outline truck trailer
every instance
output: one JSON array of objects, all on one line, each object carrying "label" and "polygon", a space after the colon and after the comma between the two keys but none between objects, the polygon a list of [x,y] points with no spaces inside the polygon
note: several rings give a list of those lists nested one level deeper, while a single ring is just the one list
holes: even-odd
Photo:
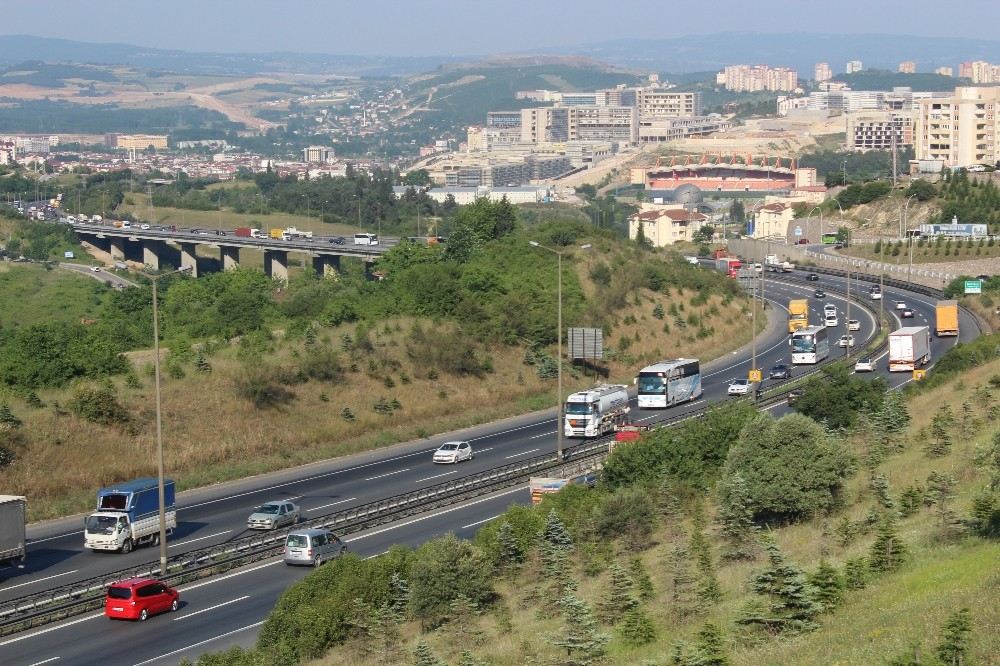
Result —
[{"label": "truck trailer", "polygon": [[741,261],[737,258],[733,257],[724,257],[715,260],[716,269],[726,274],[730,277],[735,278],[738,270],[742,267]]},{"label": "truck trailer", "polygon": [[938,337],[959,336],[958,308],[958,304],[956,300],[943,300],[936,303],[936,334]]},{"label": "truck trailer", "polygon": [[791,334],[799,330],[809,326],[808,318],[809,302],[807,299],[790,299],[789,304],[788,333]]},{"label": "truck trailer", "polygon": [[[140,544],[159,544],[159,503],[157,478],[143,478],[98,490],[97,496],[97,511],[85,519],[85,547],[89,549],[127,553]],[[164,480],[164,488],[166,528],[168,536],[176,527],[175,488],[173,480]]]},{"label": "truck trailer", "polygon": [[237,227],[234,231],[234,236],[241,238],[248,238],[253,237],[253,231],[255,230],[248,227]]},{"label": "truck trailer", "polygon": [[601,385],[594,388],[569,395],[565,404],[564,435],[568,437],[597,437],[613,431],[617,425],[624,423],[630,410],[626,385]]},{"label": "truck trailer", "polygon": [[905,327],[891,333],[889,337],[889,372],[911,371],[930,362],[931,358],[930,344],[931,340],[930,332],[928,326],[915,326],[911,327]]},{"label": "truck trailer", "polygon": [[26,498],[22,496],[0,495],[0,565],[20,565],[24,561],[26,554],[26,536],[25,532],[26,516]]}]

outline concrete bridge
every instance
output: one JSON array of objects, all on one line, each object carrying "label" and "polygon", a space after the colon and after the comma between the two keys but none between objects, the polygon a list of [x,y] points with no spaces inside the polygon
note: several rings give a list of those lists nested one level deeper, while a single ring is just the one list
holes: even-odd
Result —
[{"label": "concrete bridge", "polygon": [[109,253],[114,261],[123,261],[130,257],[141,257],[141,262],[154,271],[159,270],[166,257],[176,254],[175,245],[179,250],[179,267],[188,267],[194,277],[198,275],[197,249],[199,245],[217,249],[221,266],[225,271],[240,266],[240,249],[248,248],[262,251],[264,256],[264,272],[270,277],[288,280],[288,253],[299,253],[310,258],[314,269],[321,274],[339,273],[341,257],[355,258],[365,262],[366,271],[377,258],[395,244],[395,240],[379,245],[354,245],[351,238],[344,239],[342,244],[335,242],[336,237],[299,238],[290,240],[242,237],[235,236],[233,231],[199,230],[154,226],[147,229],[136,227],[121,228],[106,224],[73,224],[73,229],[81,239]]}]

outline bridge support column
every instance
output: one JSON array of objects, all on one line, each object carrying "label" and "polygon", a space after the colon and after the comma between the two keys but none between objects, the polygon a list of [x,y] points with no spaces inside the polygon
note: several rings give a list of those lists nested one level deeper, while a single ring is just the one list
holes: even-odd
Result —
[{"label": "bridge support column", "polygon": [[110,237],[109,240],[111,257],[113,261],[124,261],[125,257],[125,239],[120,237]]},{"label": "bridge support column", "polygon": [[236,246],[220,246],[220,255],[222,264],[224,270],[233,270],[239,267],[240,261],[240,248]]},{"label": "bridge support column", "polygon": [[340,272],[340,257],[337,255],[320,255],[312,257],[312,262],[313,268],[317,275],[325,277],[330,276],[337,277]]},{"label": "bridge support column", "polygon": [[181,253],[181,268],[189,268],[189,275],[193,277],[198,277],[198,268],[196,250],[198,244],[192,243],[180,243]]},{"label": "bridge support column", "polygon": [[164,248],[164,242],[156,240],[145,239],[142,241],[143,257],[143,263],[151,270],[156,271],[160,271],[160,258]]},{"label": "bridge support column", "polygon": [[288,271],[287,262],[288,252],[281,250],[264,250],[264,271],[266,275],[272,278],[288,281]]}]

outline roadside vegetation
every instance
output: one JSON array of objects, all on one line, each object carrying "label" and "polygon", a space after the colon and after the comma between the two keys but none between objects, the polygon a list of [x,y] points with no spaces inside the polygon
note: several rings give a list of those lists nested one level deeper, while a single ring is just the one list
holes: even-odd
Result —
[{"label": "roadside vegetation", "polygon": [[[860,379],[833,372],[806,387],[804,411],[776,418],[741,404],[723,406],[676,428],[659,430],[615,449],[596,488],[571,486],[532,507],[514,506],[480,530],[470,543],[445,535],[412,550],[399,546],[372,560],[348,554],[289,587],[261,628],[256,647],[201,656],[197,665],[296,663],[362,666],[381,664],[513,666],[526,663],[720,665],[851,663],[891,666],[989,664],[999,652],[996,562],[1000,556],[1000,444],[1000,361],[973,364],[961,348],[940,359],[941,378],[902,393],[872,383],[863,402],[852,393]],[[815,411],[819,402],[839,410],[838,422]]]}]

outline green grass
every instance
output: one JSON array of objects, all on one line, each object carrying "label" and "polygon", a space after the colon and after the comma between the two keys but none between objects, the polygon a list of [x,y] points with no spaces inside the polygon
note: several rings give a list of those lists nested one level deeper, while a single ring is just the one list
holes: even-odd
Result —
[{"label": "green grass", "polygon": [[36,323],[56,321],[75,322],[95,316],[103,297],[110,289],[88,276],[57,269],[48,270],[38,265],[21,265],[5,263],[0,265],[0,325],[5,329],[26,327]]},{"label": "green grass", "polygon": [[[953,242],[944,242],[939,245],[935,242],[927,243],[922,247],[914,245],[912,259],[914,264],[953,262],[977,259],[986,259],[1000,256],[1000,245],[989,246],[986,242],[980,245],[978,241],[974,242],[972,247],[968,247],[966,241],[957,241]],[[886,243],[885,253],[875,251],[875,244],[857,244],[849,248],[845,248],[839,252],[850,256],[899,265],[907,265],[910,260],[910,250],[905,243],[899,249],[898,256],[891,255],[896,243]]]}]

